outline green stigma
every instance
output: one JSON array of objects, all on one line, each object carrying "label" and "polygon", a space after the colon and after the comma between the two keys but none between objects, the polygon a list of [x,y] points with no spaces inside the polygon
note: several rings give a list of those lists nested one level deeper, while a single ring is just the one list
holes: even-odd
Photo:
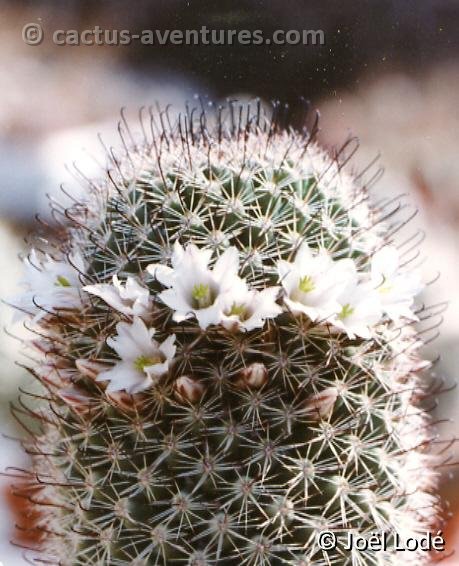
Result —
[{"label": "green stigma", "polygon": [[305,277],[301,277],[299,283],[298,288],[301,292],[305,293],[309,293],[315,289],[315,285],[311,277],[309,276],[303,276]]},{"label": "green stigma", "polygon": [[337,315],[339,320],[343,320],[347,318],[353,314],[355,310],[350,304],[345,304],[342,308],[341,312]]},{"label": "green stigma", "polygon": [[233,304],[231,308],[226,315],[231,316],[233,315],[238,316],[241,320],[245,314],[247,310],[245,305],[241,304],[233,303]]},{"label": "green stigma", "polygon": [[55,284],[56,286],[67,287],[71,287],[71,284],[69,280],[65,277],[61,275],[59,275],[56,280]]},{"label": "green stigma", "polygon": [[134,364],[135,369],[139,371],[144,371],[146,367],[157,364],[162,362],[160,356],[150,356],[152,357],[142,355],[135,359]]},{"label": "green stigma", "polygon": [[201,284],[195,284],[192,290],[192,298],[194,302],[194,307],[200,309],[209,307],[213,303],[213,299],[210,287],[209,285]]}]

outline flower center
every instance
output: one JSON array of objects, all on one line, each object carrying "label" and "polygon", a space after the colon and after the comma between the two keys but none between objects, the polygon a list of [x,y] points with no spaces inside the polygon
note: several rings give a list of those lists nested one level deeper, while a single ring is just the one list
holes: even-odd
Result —
[{"label": "flower center", "polygon": [[309,293],[315,289],[315,285],[311,277],[309,276],[303,276],[305,277],[301,277],[299,283],[298,288],[301,292],[305,293]]},{"label": "flower center", "polygon": [[354,313],[355,309],[349,304],[345,304],[338,315],[338,320],[343,320],[349,317]]},{"label": "flower center", "polygon": [[236,315],[240,320],[243,320],[247,318],[247,307],[243,304],[238,304],[234,302],[231,307],[231,308],[227,313],[228,316]]},{"label": "flower center", "polygon": [[214,301],[211,290],[209,285],[201,284],[197,284],[193,286],[192,293],[193,307],[200,309],[209,307]]},{"label": "flower center", "polygon": [[146,367],[154,365],[162,362],[162,360],[160,356],[146,356],[142,355],[135,359],[134,364],[135,369],[139,371],[144,371]]},{"label": "flower center", "polygon": [[66,287],[71,287],[71,284],[69,280],[65,277],[61,275],[60,275],[56,278],[55,285],[55,286]]}]

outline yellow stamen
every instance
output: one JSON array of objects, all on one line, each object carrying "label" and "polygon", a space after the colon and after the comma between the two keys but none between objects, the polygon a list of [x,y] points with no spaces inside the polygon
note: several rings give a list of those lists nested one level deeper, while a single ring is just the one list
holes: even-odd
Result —
[{"label": "yellow stamen", "polygon": [[341,312],[337,315],[339,320],[343,320],[347,318],[353,314],[355,310],[350,304],[345,304],[342,308]]},{"label": "yellow stamen", "polygon": [[211,290],[209,285],[201,284],[195,284],[192,290],[192,297],[195,303],[195,308],[205,308],[210,306],[213,302]]},{"label": "yellow stamen", "polygon": [[233,304],[231,308],[228,312],[228,316],[232,316],[233,315],[238,316],[241,320],[245,314],[247,310],[245,306],[246,305],[234,303]]},{"label": "yellow stamen", "polygon": [[61,275],[59,275],[56,280],[55,284],[56,286],[67,287],[71,287],[71,284],[69,280],[65,277]]},{"label": "yellow stamen", "polygon": [[301,292],[305,293],[309,293],[315,289],[315,285],[311,277],[309,276],[303,276],[305,277],[301,277],[299,283],[298,288]]},{"label": "yellow stamen", "polygon": [[144,371],[146,367],[161,363],[162,361],[161,357],[159,356],[148,356],[140,355],[134,362],[134,367],[139,371]]}]

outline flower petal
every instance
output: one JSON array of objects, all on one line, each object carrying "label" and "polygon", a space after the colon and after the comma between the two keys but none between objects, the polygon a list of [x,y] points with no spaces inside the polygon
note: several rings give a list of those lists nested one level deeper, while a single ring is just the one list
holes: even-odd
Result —
[{"label": "flower petal", "polygon": [[149,376],[156,377],[160,377],[166,373],[168,372],[169,366],[169,362],[167,359],[166,361],[148,366],[144,367],[144,372]]},{"label": "flower petal", "polygon": [[125,313],[126,308],[121,299],[120,298],[119,294],[114,286],[110,284],[95,284],[91,285],[83,286],[83,291],[98,297],[100,298],[110,306],[118,311],[127,314],[131,312]]},{"label": "flower petal", "polygon": [[161,264],[151,264],[146,267],[147,272],[159,281],[163,285],[166,287],[172,287],[174,280],[174,271],[171,267]]},{"label": "flower petal", "polygon": [[399,268],[399,253],[396,247],[390,246],[385,246],[372,256],[371,266],[372,276],[378,279],[388,278],[396,274]]},{"label": "flower petal", "polygon": [[173,310],[179,312],[188,318],[192,310],[190,306],[184,299],[181,295],[179,295],[175,289],[171,288],[164,291],[158,294],[158,298],[166,305]]},{"label": "flower petal", "polygon": [[199,325],[202,329],[205,329],[212,324],[219,324],[223,317],[223,313],[221,308],[219,304],[216,304],[207,308],[194,310],[194,313],[198,321]]},{"label": "flower petal", "polygon": [[124,322],[118,323],[116,327],[117,332],[117,336],[111,337],[107,339],[107,343],[111,348],[115,350],[122,359],[133,360],[151,350],[152,346],[157,345],[157,342],[151,339],[156,329],[148,329],[141,318],[135,317],[132,324]]},{"label": "flower petal", "polygon": [[169,361],[175,356],[177,348],[175,342],[177,335],[173,334],[167,338],[160,344],[159,349]]},{"label": "flower petal", "polygon": [[232,246],[227,248],[223,254],[219,258],[216,262],[213,270],[213,274],[216,280],[220,282],[224,279],[233,277],[238,274],[239,264],[239,253],[236,247]]},{"label": "flower petal", "polygon": [[125,390],[130,393],[146,388],[148,382],[151,382],[147,375],[143,374],[135,369],[132,364],[122,361],[115,365],[109,370],[102,372],[97,376],[96,381],[109,381],[107,388],[107,392]]}]

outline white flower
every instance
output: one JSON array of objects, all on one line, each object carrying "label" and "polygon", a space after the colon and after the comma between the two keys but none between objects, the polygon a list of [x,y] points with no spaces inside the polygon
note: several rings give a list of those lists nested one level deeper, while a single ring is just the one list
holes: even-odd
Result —
[{"label": "white flower", "polygon": [[334,326],[343,330],[348,334],[349,338],[354,339],[356,336],[367,339],[371,338],[373,331],[373,327],[380,321],[382,314],[379,298],[377,293],[369,283],[359,283],[357,270],[354,265],[354,271],[350,279],[339,294],[337,298],[339,308],[335,314],[331,317],[331,321]]},{"label": "white flower", "polygon": [[415,297],[423,288],[418,272],[406,273],[400,273],[400,260],[398,250],[394,247],[390,246],[386,246],[373,255],[371,266],[371,280],[379,295],[382,307],[384,311],[392,320],[396,321],[403,317],[413,320],[417,320],[416,315],[412,311],[412,307]]},{"label": "white flower", "polygon": [[80,272],[84,272],[84,261],[80,254],[76,253],[69,255],[68,262],[55,260],[46,254],[41,262],[36,250],[32,250],[30,254],[24,261],[26,279],[22,282],[26,290],[11,301],[22,311],[34,315],[34,320],[38,321],[46,315],[48,311],[75,309],[81,308],[82,303],[80,294],[81,284],[79,276]]},{"label": "white flower", "polygon": [[169,289],[162,292],[157,296],[174,311],[173,319],[178,322],[195,316],[201,328],[205,329],[212,324],[219,324],[223,317],[223,306],[226,302],[226,295],[236,292],[245,283],[238,276],[239,253],[235,247],[228,247],[216,262],[212,270],[208,266],[212,254],[212,250],[200,249],[190,243],[185,249],[176,241],[172,257],[172,268],[164,265],[153,264],[147,267],[148,272]]},{"label": "white flower", "polygon": [[336,312],[337,307],[336,298],[343,286],[347,284],[356,269],[351,259],[344,259],[335,261],[324,251],[314,254],[305,242],[297,252],[294,262],[289,262],[282,260],[278,262],[278,271],[281,282],[286,294],[284,302],[294,314],[303,313],[314,321],[327,318]]},{"label": "white flower", "polygon": [[345,331],[350,338],[360,337],[365,338],[370,338],[372,334],[372,327],[379,322],[382,315],[378,294],[370,283],[364,284],[359,283],[359,276],[354,261],[349,258],[335,261],[324,251],[314,254],[305,242],[299,249],[293,263],[282,261],[278,262],[278,270],[286,295],[284,302],[294,314],[305,313],[314,321],[319,320],[331,322],[334,326]]},{"label": "white flower", "polygon": [[270,287],[261,291],[248,289],[247,285],[243,284],[227,295],[222,298],[223,310],[222,324],[225,328],[232,329],[236,329],[249,331],[254,329],[263,327],[264,323],[267,318],[274,318],[282,312],[282,308],[275,302],[280,288],[278,287]]},{"label": "white flower", "polygon": [[135,278],[128,276],[124,285],[119,280],[117,275],[113,275],[113,284],[96,284],[83,287],[83,290],[100,298],[113,308],[120,312],[129,316],[134,316],[147,317],[151,312],[151,302],[149,290],[141,285]]},{"label": "white flower", "polygon": [[163,375],[168,372],[170,364],[175,355],[176,350],[175,341],[175,335],[171,335],[161,344],[154,340],[155,329],[147,327],[141,318],[135,317],[133,323],[119,322],[116,327],[117,335],[107,339],[107,344],[120,356],[120,361],[107,371],[99,373],[96,381],[109,381],[107,392],[125,390],[129,393],[135,393],[143,390],[151,386]]}]

